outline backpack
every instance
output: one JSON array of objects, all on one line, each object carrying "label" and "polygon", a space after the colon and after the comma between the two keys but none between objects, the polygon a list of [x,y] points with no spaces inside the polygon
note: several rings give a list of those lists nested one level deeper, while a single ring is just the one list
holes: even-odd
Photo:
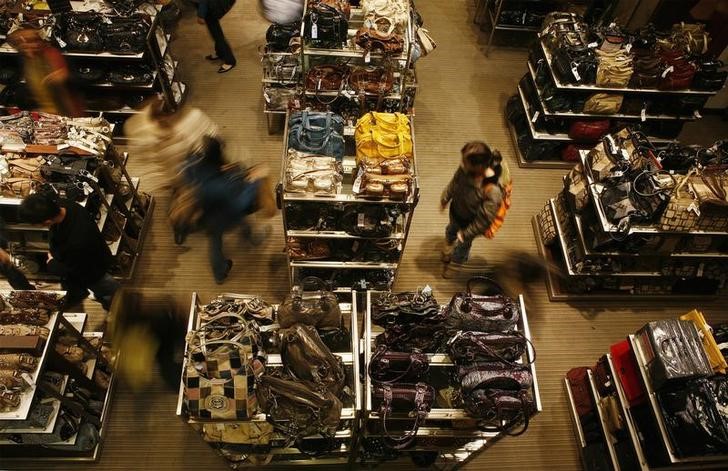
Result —
[{"label": "backpack", "polygon": [[[506,215],[511,205],[512,181],[508,168],[502,163],[502,173],[497,184],[500,188],[502,195],[501,204],[494,219],[484,233],[485,237],[489,239],[494,238],[495,234],[503,224]],[[485,189],[486,195],[495,184],[487,184]]]}]

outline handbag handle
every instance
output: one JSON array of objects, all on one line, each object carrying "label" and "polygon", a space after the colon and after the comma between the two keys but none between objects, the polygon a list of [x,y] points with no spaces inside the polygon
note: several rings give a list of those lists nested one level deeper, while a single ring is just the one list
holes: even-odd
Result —
[{"label": "handbag handle", "polygon": [[381,385],[383,392],[383,400],[380,409],[380,420],[382,429],[386,438],[393,443],[392,448],[399,450],[407,448],[415,439],[420,426],[427,416],[428,413],[425,402],[425,394],[427,389],[424,383],[418,383],[414,386],[416,387],[414,402],[415,407],[414,412],[415,416],[415,420],[412,428],[399,437],[393,437],[389,432],[387,428],[387,415],[391,411],[392,395],[391,386],[387,384]]},{"label": "handbag handle", "polygon": [[[408,376],[412,372],[414,368],[416,355],[412,353],[409,353],[410,362],[409,365],[405,371],[395,378],[390,380],[384,380],[378,379],[377,381],[381,383],[395,383]],[[385,355],[388,350],[387,344],[383,344],[378,346],[377,350],[371,358],[368,370],[370,377],[372,376],[372,365],[381,357]],[[427,364],[427,368],[429,369],[429,364]]]},{"label": "handbag handle", "polygon": [[521,401],[521,411],[524,421],[523,428],[517,432],[514,433],[509,430],[518,423],[519,416],[517,416],[505,424],[494,426],[490,426],[479,424],[478,429],[482,431],[498,431],[510,436],[519,436],[526,432],[528,428],[530,419],[529,410],[526,399],[527,393],[523,390],[518,394]]},{"label": "handbag handle", "polygon": [[[463,332],[459,338],[468,340],[482,349],[487,353],[497,359],[506,364],[512,365],[516,365],[519,363],[505,359],[491,348],[480,340],[471,332]],[[530,365],[536,362],[536,351],[532,342],[526,337],[518,331],[510,333],[521,338],[526,341],[525,342],[531,346],[534,355],[527,364]],[[453,340],[458,339],[455,336]]]}]

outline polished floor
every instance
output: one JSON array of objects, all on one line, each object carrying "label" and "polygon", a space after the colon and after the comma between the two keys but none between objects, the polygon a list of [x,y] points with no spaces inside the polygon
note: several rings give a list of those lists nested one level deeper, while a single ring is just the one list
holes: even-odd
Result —
[{"label": "polished floor", "polygon": [[[420,84],[416,109],[416,141],[421,194],[396,288],[405,291],[428,283],[442,301],[463,287],[467,274],[443,281],[436,249],[442,238],[447,216],[439,211],[439,194],[458,164],[460,147],[467,140],[482,139],[501,151],[510,162],[514,180],[513,204],[503,228],[495,240],[475,242],[473,264],[506,268],[515,251],[537,253],[530,220],[561,187],[562,170],[519,169],[515,163],[513,147],[502,117],[503,106],[525,71],[526,50],[497,48],[484,57],[485,34],[472,24],[473,0],[431,0],[416,2],[439,47],[431,56],[421,59],[417,67]],[[564,373],[573,366],[590,365],[614,343],[653,319],[677,316],[696,306],[669,302],[596,304],[550,303],[542,281],[523,288],[538,358],[537,369],[544,409],[524,436],[503,439],[464,467],[505,471],[576,470],[580,467],[562,381]],[[280,169],[281,136],[267,134],[260,93],[260,71],[257,47],[263,43],[267,25],[255,10],[255,2],[239,2],[222,23],[238,59],[238,67],[228,74],[216,74],[214,66],[201,59],[213,49],[204,28],[187,15],[179,26],[173,46],[191,90],[187,103],[202,108],[221,126],[230,153],[248,162],[267,162],[275,173]],[[222,291],[260,294],[279,301],[288,289],[280,218],[272,219],[273,234],[261,248],[250,248],[233,235],[226,239],[229,256],[235,261],[230,278],[222,287],[215,285],[207,262],[206,241],[202,235],[192,235],[183,247],[174,245],[165,217],[168,198],[160,192],[153,221],[134,284],[151,295],[171,294],[181,306],[188,304],[192,290],[206,299]],[[31,464],[3,463],[0,456],[0,469],[69,470],[225,470],[225,463],[186,425],[175,416],[176,393],[165,390],[160,384],[134,396],[124,384],[117,389],[101,460],[92,464]],[[713,118],[695,126],[686,139],[701,142],[726,133],[725,123]],[[700,304],[710,322],[728,322],[728,312],[720,304]],[[132,174],[144,176],[149,166],[131,156]],[[383,465],[381,469],[407,469],[408,464]]]}]

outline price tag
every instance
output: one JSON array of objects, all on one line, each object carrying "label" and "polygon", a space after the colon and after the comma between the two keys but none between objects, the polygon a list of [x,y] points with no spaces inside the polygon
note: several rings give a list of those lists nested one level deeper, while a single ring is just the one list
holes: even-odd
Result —
[{"label": "price tag", "polygon": [[574,64],[571,69],[576,81],[581,81],[581,78],[577,68]]},{"label": "price tag", "polygon": [[102,18],[102,22],[106,23],[107,24],[112,24],[112,21],[107,16],[103,15]]},{"label": "price tag", "polygon": [[61,48],[65,48],[67,45],[68,44],[59,37],[57,35],[55,38],[58,44]]},{"label": "price tag", "polygon": [[661,76],[664,78],[670,73],[674,71],[674,67],[672,66],[671,66],[664,70]]},{"label": "price tag", "polygon": [[588,48],[594,48],[598,47],[598,43],[596,42],[592,42],[587,45]]},{"label": "price tag", "polygon": [[89,194],[93,193],[93,189],[88,182],[83,182],[82,187],[83,185],[83,191],[86,196],[91,195]]},{"label": "price tag", "polygon": [[536,122],[540,115],[540,112],[538,111],[536,111],[531,120],[532,123],[536,123]]},{"label": "price tag", "polygon": [[264,91],[263,95],[266,102],[269,103],[271,102],[271,99],[267,91]]},{"label": "price tag", "polygon": [[640,118],[642,122],[646,121],[646,110],[644,107],[641,111]]},{"label": "price tag", "polygon": [[[360,192],[361,188],[363,173],[364,173],[362,168],[360,167],[354,182],[352,186],[352,192],[356,194]],[[358,215],[362,217],[363,217],[363,214]]]},{"label": "price tag", "polygon": [[364,62],[366,63],[370,63],[371,61],[371,51],[369,50],[367,50],[364,56]]},{"label": "price tag", "polygon": [[698,267],[697,274],[696,272],[697,277],[702,277],[704,272],[704,264],[705,263],[701,262]]},{"label": "price tag", "polygon": [[699,119],[703,117],[701,115],[699,111],[699,110],[695,110],[693,114],[695,117],[695,118]]},{"label": "price tag", "polygon": [[299,109],[301,108],[300,100],[297,98],[296,97],[293,101],[293,104],[294,108]]},{"label": "price tag", "polygon": [[318,37],[318,32],[317,25],[315,22],[311,27],[311,38],[313,39],[317,39]]},{"label": "price tag", "polygon": [[357,225],[359,228],[363,228],[365,224],[365,214],[363,213],[359,213],[357,219]]},{"label": "price tag", "polygon": [[619,150],[621,150],[622,158],[627,161],[631,160],[630,159],[630,156],[626,149],[622,148]]},{"label": "price tag", "polygon": [[629,53],[630,53],[632,46],[631,42],[630,44],[629,42],[624,48],[628,54]]},{"label": "price tag", "polygon": [[432,293],[432,288],[428,285],[426,285],[422,290],[422,294],[425,296],[430,296]]}]

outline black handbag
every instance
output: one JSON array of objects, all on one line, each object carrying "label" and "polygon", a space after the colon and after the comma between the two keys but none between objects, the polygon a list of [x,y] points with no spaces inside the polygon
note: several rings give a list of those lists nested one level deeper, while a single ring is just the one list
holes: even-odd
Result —
[{"label": "black handbag", "polygon": [[429,369],[429,363],[427,355],[423,353],[399,352],[390,350],[386,345],[379,345],[371,357],[368,369],[369,374],[372,379],[378,382],[391,383],[405,381],[415,381],[420,379],[426,374]]},{"label": "black handbag", "polygon": [[113,69],[108,73],[108,78],[111,83],[122,85],[141,85],[150,84],[154,77],[151,69],[145,65],[125,65]]},{"label": "black handbag", "polygon": [[389,327],[375,338],[376,346],[385,345],[394,351],[401,352],[425,352],[434,353],[442,350],[446,338],[447,332],[443,326],[436,324],[414,324],[404,325],[396,324]]},{"label": "black handbag", "polygon": [[300,35],[300,21],[288,24],[272,24],[268,29],[266,33],[266,39],[268,48],[272,51],[277,52],[284,52],[288,51],[291,39]]},{"label": "black handbag", "polygon": [[330,5],[320,2],[309,6],[309,10],[304,19],[304,37],[308,41],[315,47],[340,49],[347,41],[348,27],[348,21],[343,13]]},{"label": "black handbag", "polygon": [[74,78],[85,83],[97,83],[105,81],[107,75],[107,71],[105,67],[100,66],[93,64],[80,64],[73,67],[71,72]]},{"label": "black handbag", "polygon": [[[530,341],[519,332],[500,333],[465,332],[459,331],[448,342],[448,351],[453,361],[459,364],[477,362],[500,362],[510,365],[516,365],[518,360],[523,356]],[[532,357],[530,363],[536,360]]]},{"label": "black handbag", "polygon": [[[372,394],[373,406],[378,412],[382,429],[388,445],[395,449],[403,449],[408,447],[415,439],[420,426],[424,423],[434,403],[435,393],[433,387],[423,382],[413,384],[404,383],[386,384],[381,383],[374,385]],[[408,412],[410,417],[414,417],[414,423],[411,429],[399,437],[395,437],[390,434],[387,427],[387,419],[394,412]]]},{"label": "black handbag", "polygon": [[128,17],[110,17],[110,23],[102,22],[100,28],[101,34],[103,35],[105,50],[115,54],[137,54],[146,51],[146,39],[150,29],[150,21],[148,16],[143,14],[135,14]]},{"label": "black handbag", "polygon": [[100,52],[104,50],[104,37],[99,27],[102,21],[102,15],[95,12],[68,12],[60,15],[57,25],[58,33],[56,36],[56,41],[60,48],[73,51],[88,52]]},{"label": "black handbag", "polygon": [[[498,331],[509,331],[514,329],[520,317],[520,309],[517,302],[504,294],[502,288],[491,279],[483,277],[474,277],[467,281],[466,291],[455,294],[444,311],[445,325],[452,330],[464,330],[485,332]],[[472,287],[475,283],[487,284],[491,289],[487,295],[473,294]]]},{"label": "black handbag", "polygon": [[378,297],[372,304],[371,310],[372,314],[372,323],[382,326],[397,324],[405,325],[411,323],[419,323],[425,321],[431,320],[439,315],[440,309],[439,304],[431,292],[425,292],[421,289],[416,292],[385,293]]},{"label": "black handbag", "polygon": [[348,206],[345,210],[340,223],[343,230],[352,235],[367,237],[389,237],[394,230],[394,222],[387,209],[379,205],[354,205]]}]

